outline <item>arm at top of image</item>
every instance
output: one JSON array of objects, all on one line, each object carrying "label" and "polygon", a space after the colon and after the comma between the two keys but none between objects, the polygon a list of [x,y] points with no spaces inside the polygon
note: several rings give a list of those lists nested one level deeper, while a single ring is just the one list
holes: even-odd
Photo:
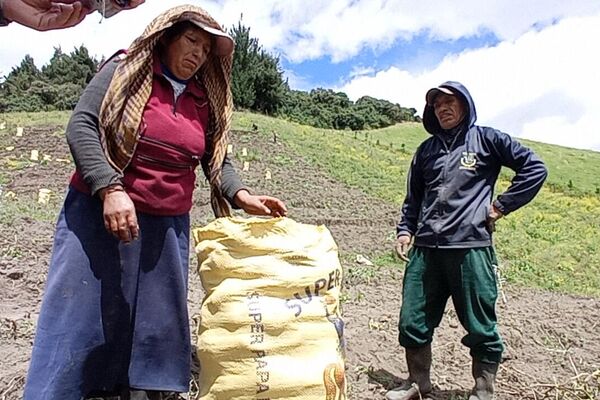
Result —
[{"label": "arm at top of image", "polygon": [[39,31],[45,31],[66,28],[74,26],[80,23],[88,13],[89,9],[86,9],[80,1],[62,2],[55,2],[48,0],[0,0],[0,11],[2,15],[2,20],[1,25],[6,25],[12,21]]},{"label": "arm at top of image", "polygon": [[[95,1],[89,0],[0,0],[0,26],[5,26],[13,21],[24,26],[40,31],[44,31],[68,28],[76,25],[83,21],[88,14],[96,9]],[[132,9],[144,3],[146,0],[132,0],[128,1],[126,6],[121,8],[119,5],[111,0],[104,0],[110,3],[111,9],[115,8],[125,10]]]}]

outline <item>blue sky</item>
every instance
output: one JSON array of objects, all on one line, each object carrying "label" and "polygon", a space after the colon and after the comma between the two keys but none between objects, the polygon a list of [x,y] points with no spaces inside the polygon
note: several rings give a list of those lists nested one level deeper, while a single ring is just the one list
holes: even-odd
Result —
[{"label": "blue sky", "polygon": [[344,91],[354,100],[365,95],[381,98],[422,111],[426,90],[446,80],[459,80],[471,91],[478,111],[478,123],[498,128],[512,135],[544,142],[600,151],[600,59],[595,42],[600,36],[600,1],[596,0],[452,0],[261,0],[147,0],[144,5],[101,22],[98,14],[88,16],[82,24],[67,30],[42,33],[14,25],[0,29],[0,75],[4,75],[27,54],[32,55],[39,66],[46,64],[58,44],[66,51],[82,44],[99,57],[127,47],[152,19],[166,8],[190,2],[205,8],[226,28],[236,24],[240,18],[265,49],[280,56],[285,74],[293,88],[304,90],[321,87]]},{"label": "blue sky", "polygon": [[309,90],[316,87],[334,87],[343,84],[347,79],[360,75],[368,74],[378,70],[384,70],[394,66],[404,69],[413,73],[417,73],[441,62],[447,54],[459,53],[466,50],[495,45],[500,41],[492,32],[483,32],[477,35],[450,40],[431,39],[429,32],[420,32],[409,40],[396,40],[388,49],[365,49],[355,56],[344,61],[334,62],[327,56],[322,56],[318,59],[299,62],[294,63],[282,56],[281,63],[284,70],[291,76],[290,85],[293,89],[302,90]]}]

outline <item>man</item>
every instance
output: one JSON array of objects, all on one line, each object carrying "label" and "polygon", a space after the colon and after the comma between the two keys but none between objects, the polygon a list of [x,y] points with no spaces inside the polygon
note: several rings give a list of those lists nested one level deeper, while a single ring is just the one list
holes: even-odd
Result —
[{"label": "man", "polygon": [[[96,1],[84,0],[62,0],[58,1],[50,0],[0,0],[0,26],[5,26],[13,21],[39,31],[43,31],[66,28],[74,26],[80,23],[89,12],[93,11],[92,6]],[[146,0],[131,0],[126,8],[128,9],[135,8]],[[112,0],[105,0],[108,2],[114,1]]]},{"label": "man", "polygon": [[[451,296],[460,322],[467,332],[461,342],[469,348],[473,361],[471,371],[476,382],[469,400],[492,400],[495,378],[503,349],[503,343],[497,331],[495,305],[497,294],[495,267],[497,263],[492,243],[492,235],[497,220],[531,201],[540,189],[547,175],[545,164],[531,151],[506,134],[494,129],[475,125],[476,115],[474,103],[467,89],[459,82],[446,82],[427,91],[423,122],[424,127],[432,136],[423,142],[417,150],[411,165],[406,196],[397,230],[396,252],[407,263],[403,284],[403,297],[399,326],[399,343],[405,348],[409,377],[403,385],[385,394],[388,400],[416,399],[432,390],[430,378],[431,354],[431,343],[434,331],[441,321],[447,300]],[[516,174],[507,190],[492,202],[493,189],[502,165],[511,168]],[[414,245],[409,255],[408,250],[414,238]]]}]

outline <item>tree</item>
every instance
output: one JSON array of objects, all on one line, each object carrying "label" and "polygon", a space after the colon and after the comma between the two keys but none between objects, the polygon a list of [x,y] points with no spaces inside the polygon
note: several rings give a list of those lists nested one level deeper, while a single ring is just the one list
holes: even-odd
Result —
[{"label": "tree", "polygon": [[90,57],[87,48],[82,46],[75,49],[68,55],[63,53],[60,47],[56,47],[53,55],[48,64],[42,68],[42,73],[47,80],[55,84],[62,84],[69,83],[78,85],[84,88],[94,75],[98,66],[98,62],[94,59]]},{"label": "tree", "polygon": [[[235,41],[235,49],[232,68],[232,93],[235,107],[278,116],[300,123],[322,128],[359,130],[379,128],[405,121],[419,121],[414,108],[405,108],[385,100],[364,96],[353,103],[345,93],[323,88],[314,88],[310,92],[291,90],[284,79],[279,57],[273,55],[264,50],[257,39],[251,36],[250,28],[243,25],[241,20],[228,31]],[[59,47],[55,47],[53,57],[40,71],[29,54],[6,77],[0,78],[0,112],[17,111],[69,110],[74,108],[83,90],[95,74],[99,64],[97,60],[89,55],[88,49],[82,46],[67,54]]]},{"label": "tree", "polygon": [[17,111],[68,110],[74,108],[83,90],[92,78],[97,68],[99,62],[90,56],[88,50],[83,46],[75,49],[69,54],[65,54],[60,47],[55,47],[53,55],[48,64],[42,67],[41,72],[36,66],[33,59],[29,55],[25,56],[20,65],[12,70],[0,85],[0,112]]},{"label": "tree", "polygon": [[0,112],[15,111],[34,111],[38,109],[43,109],[44,102],[40,97],[33,94],[28,94],[29,89],[32,87],[32,84],[40,79],[41,75],[33,59],[30,55],[26,55],[19,66],[13,68],[0,85]]},{"label": "tree", "polygon": [[74,49],[69,55],[63,53],[60,47],[56,48],[53,56],[47,65],[42,68],[42,73],[44,80],[50,84],[55,89],[55,93],[51,100],[48,101],[55,109],[66,110],[74,108],[83,90],[91,80],[95,73],[98,67],[98,61],[90,56],[86,47],[82,46]]},{"label": "tree", "polygon": [[274,115],[282,105],[288,90],[287,84],[282,77],[283,73],[280,67],[278,58],[263,50],[256,38],[251,37],[250,28],[245,26],[239,21],[237,26],[232,27],[229,32],[235,42],[235,49],[232,70],[232,92],[235,106],[239,108],[248,109]]}]

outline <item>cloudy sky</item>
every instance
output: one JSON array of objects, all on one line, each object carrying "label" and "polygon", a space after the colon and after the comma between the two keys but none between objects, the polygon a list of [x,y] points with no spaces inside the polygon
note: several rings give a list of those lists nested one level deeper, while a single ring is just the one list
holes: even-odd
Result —
[{"label": "cloudy sky", "polygon": [[39,67],[47,62],[56,45],[67,51],[83,43],[95,56],[110,55],[117,49],[126,47],[159,12],[175,5],[190,3],[202,6],[227,28],[233,25],[241,18],[264,48],[280,56],[285,73],[292,88],[304,90],[321,87],[344,91],[354,100],[364,95],[386,99],[422,111],[425,90],[446,80],[459,80],[469,88],[477,106],[479,124],[493,126],[516,136],[573,147],[600,150],[600,53],[597,42],[600,37],[600,0],[456,0],[452,1],[432,0],[232,0],[210,1],[147,0],[144,5],[100,22],[99,14],[90,15],[81,25],[68,30],[40,33],[14,25],[0,29],[0,75],[5,75],[27,54],[32,55]]}]

